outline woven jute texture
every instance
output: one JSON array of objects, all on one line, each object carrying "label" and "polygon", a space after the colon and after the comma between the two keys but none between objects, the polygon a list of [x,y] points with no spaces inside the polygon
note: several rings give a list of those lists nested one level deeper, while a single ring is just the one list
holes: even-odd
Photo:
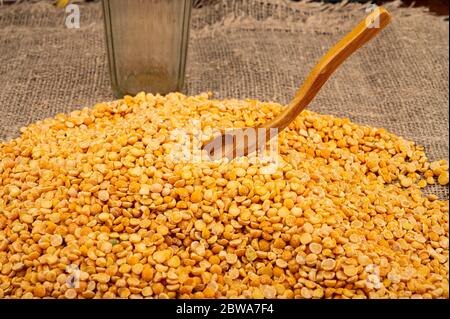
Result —
[{"label": "woven jute texture", "polygon": [[[206,0],[192,12],[185,94],[191,95],[211,90],[217,98],[248,98],[287,103],[319,58],[367,14],[367,5],[343,3],[335,5],[327,5],[320,3],[273,0]],[[448,19],[434,16],[419,8],[402,8],[395,2],[386,6],[393,16],[393,22],[378,37],[349,59],[331,78],[308,108],[314,111],[349,118],[356,123],[384,128],[424,146],[430,159],[448,159],[449,125],[448,117],[449,61],[449,30]],[[48,0],[0,7],[0,141],[18,136],[20,127],[40,119],[112,99],[104,41],[102,15],[100,3],[81,4],[81,29],[69,29],[64,26],[65,11],[55,8]],[[436,187],[430,191],[448,199],[448,188]]]}]

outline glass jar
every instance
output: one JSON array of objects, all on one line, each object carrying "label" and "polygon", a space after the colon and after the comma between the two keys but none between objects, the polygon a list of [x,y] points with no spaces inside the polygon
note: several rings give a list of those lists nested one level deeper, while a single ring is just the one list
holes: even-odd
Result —
[{"label": "glass jar", "polygon": [[117,99],[127,94],[134,95],[140,92],[164,94],[181,90],[184,83],[185,68],[189,31],[189,24],[191,8],[191,0],[103,0],[103,11],[110,73],[113,92]]}]

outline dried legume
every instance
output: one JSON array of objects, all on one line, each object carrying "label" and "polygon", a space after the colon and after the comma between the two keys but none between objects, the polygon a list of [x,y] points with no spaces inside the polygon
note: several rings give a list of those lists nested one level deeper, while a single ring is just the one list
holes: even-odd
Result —
[{"label": "dried legume", "polygon": [[[357,125],[347,120],[305,111],[284,131],[279,134],[279,162],[271,172],[265,165],[249,157],[211,162],[178,159],[182,151],[173,130],[182,129],[199,145],[209,139],[213,128],[263,124],[280,113],[282,105],[248,100],[211,100],[208,94],[190,97],[176,93],[163,96],[140,93],[123,99],[43,120],[22,129],[22,137],[0,144],[0,296],[7,298],[215,298],[219,297],[282,298],[448,298],[448,201],[421,192],[429,184],[448,185],[448,163],[444,161],[429,162],[422,147],[381,129]],[[68,283],[71,275],[69,265],[80,270],[80,287],[75,289]],[[204,137],[197,136],[199,129],[193,120],[200,120]]]}]

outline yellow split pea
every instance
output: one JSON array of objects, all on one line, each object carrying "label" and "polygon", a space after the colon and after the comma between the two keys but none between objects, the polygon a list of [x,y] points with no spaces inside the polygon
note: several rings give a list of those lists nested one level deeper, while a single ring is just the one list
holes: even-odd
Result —
[{"label": "yellow split pea", "polygon": [[[448,163],[444,161],[429,162],[422,148],[383,129],[357,125],[348,120],[305,111],[278,136],[279,150],[276,165],[269,168],[262,162],[248,156],[231,161],[202,161],[198,154],[186,152],[186,146],[200,145],[211,137],[215,127],[244,127],[249,124],[261,125],[275,117],[282,109],[282,105],[251,100],[211,100],[208,94],[190,97],[179,94],[163,96],[140,93],[123,99],[43,120],[22,129],[22,137],[0,144],[0,298],[237,298],[448,298],[448,201],[421,192],[429,184],[448,185]],[[69,274],[65,269],[79,269],[79,288],[68,285]],[[190,142],[185,145],[183,136],[189,136]]]}]

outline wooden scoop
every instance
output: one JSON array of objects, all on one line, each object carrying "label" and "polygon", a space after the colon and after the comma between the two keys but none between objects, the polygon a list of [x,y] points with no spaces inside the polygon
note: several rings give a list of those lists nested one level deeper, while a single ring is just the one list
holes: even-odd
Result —
[{"label": "wooden scoop", "polygon": [[390,14],[382,7],[376,7],[364,20],[349,33],[326,54],[315,67],[284,111],[272,120],[256,128],[251,128],[233,129],[229,131],[225,131],[220,135],[205,143],[202,148],[209,156],[213,160],[225,157],[232,159],[239,156],[245,156],[264,147],[269,140],[274,137],[285,128],[305,109],[332,74],[349,56],[373,38],[390,22],[391,18]]}]

